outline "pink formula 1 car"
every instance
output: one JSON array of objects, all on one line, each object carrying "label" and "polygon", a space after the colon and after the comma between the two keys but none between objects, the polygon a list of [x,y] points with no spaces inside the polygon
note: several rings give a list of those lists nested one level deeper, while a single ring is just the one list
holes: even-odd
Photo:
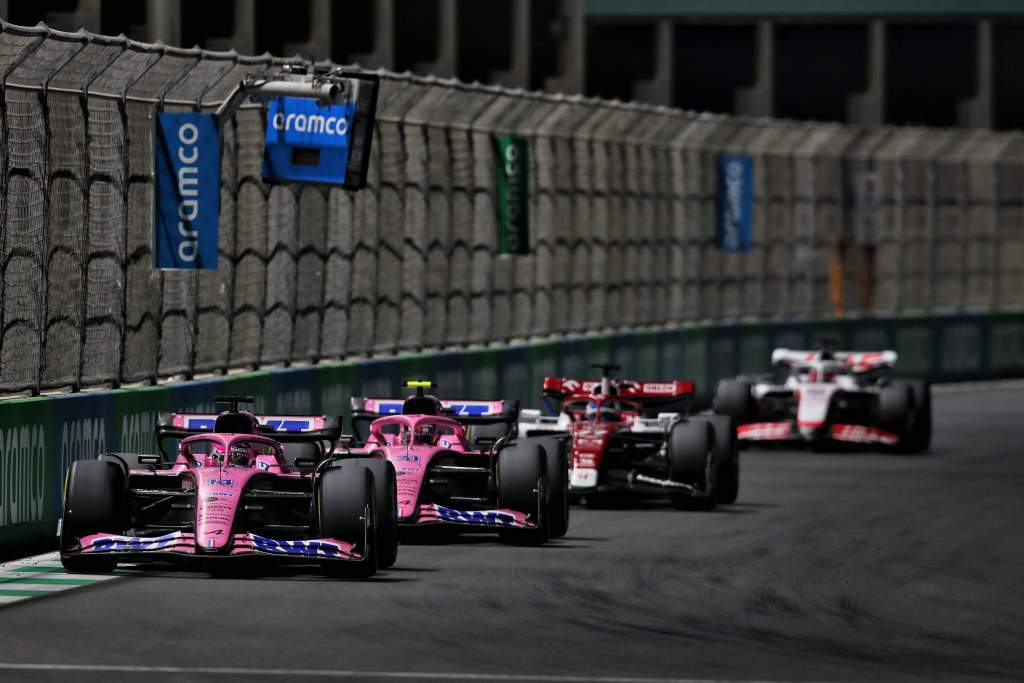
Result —
[{"label": "pink formula 1 car", "polygon": [[382,460],[350,459],[339,461],[331,455],[341,434],[337,419],[315,416],[259,416],[237,409],[240,403],[252,403],[252,398],[224,397],[231,409],[216,415],[174,414],[160,419],[157,439],[162,454],[165,439],[181,439],[172,463],[160,455],[104,454],[95,460],[74,462],[68,472],[60,539],[61,562],[72,572],[107,572],[119,562],[178,559],[202,560],[213,573],[237,567],[242,558],[320,562],[328,576],[363,578],[395,562],[397,551],[394,467]]},{"label": "pink formula 1 car", "polygon": [[443,401],[423,393],[431,382],[411,382],[406,385],[416,389],[416,395],[405,399],[353,398],[353,421],[361,446],[350,451],[353,455],[386,459],[397,469],[398,519],[399,526],[446,525],[476,531],[498,531],[502,542],[538,545],[565,534],[568,526],[567,463],[559,449],[546,450],[540,439],[517,439],[514,431],[518,409],[502,401]]}]

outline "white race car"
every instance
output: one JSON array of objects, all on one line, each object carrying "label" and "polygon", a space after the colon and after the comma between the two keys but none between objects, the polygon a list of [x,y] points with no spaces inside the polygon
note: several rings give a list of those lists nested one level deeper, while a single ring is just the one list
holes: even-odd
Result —
[{"label": "white race car", "polygon": [[714,399],[714,412],[732,415],[737,423],[737,436],[742,441],[805,441],[819,444],[830,441],[885,445],[906,452],[923,452],[929,447],[931,432],[931,393],[928,381],[919,379],[894,379],[890,377],[898,355],[892,350],[870,352],[834,351],[827,345],[818,350],[775,349],[771,358],[777,372],[755,377],[744,376],[719,382]]}]

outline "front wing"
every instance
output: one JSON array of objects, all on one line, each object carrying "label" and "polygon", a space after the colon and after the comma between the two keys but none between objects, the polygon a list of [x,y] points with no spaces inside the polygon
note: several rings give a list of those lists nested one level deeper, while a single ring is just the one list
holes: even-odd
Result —
[{"label": "front wing", "polygon": [[[830,424],[817,437],[845,443],[896,445],[900,441],[897,434],[873,426],[852,424]],[[795,421],[763,422],[743,424],[737,427],[737,437],[744,441],[802,441],[807,440],[796,427]]]},{"label": "front wing", "polygon": [[196,558],[208,559],[226,557],[257,556],[307,560],[346,560],[357,561],[363,559],[362,555],[355,552],[353,544],[333,538],[324,539],[288,540],[273,539],[251,533],[234,534],[232,548],[226,553],[205,553],[196,546],[194,534],[189,532],[174,532],[156,537],[142,537],[100,533],[81,538],[79,544],[62,553],[68,555],[81,554],[113,556],[123,560],[141,561],[163,557]]},{"label": "front wing", "polygon": [[536,528],[536,523],[529,521],[527,513],[506,509],[484,510],[459,510],[434,503],[420,504],[416,516],[399,520],[400,525],[418,526],[425,525],[446,524],[483,529],[499,529],[504,528],[527,529]]}]

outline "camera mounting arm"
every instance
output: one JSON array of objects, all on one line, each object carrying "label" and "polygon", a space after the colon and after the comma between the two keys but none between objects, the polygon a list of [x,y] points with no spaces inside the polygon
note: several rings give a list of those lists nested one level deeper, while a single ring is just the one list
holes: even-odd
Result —
[{"label": "camera mounting arm", "polygon": [[344,102],[348,99],[358,98],[359,80],[328,73],[298,80],[293,77],[277,78],[267,78],[249,74],[239,82],[216,111],[217,119],[222,122],[231,117],[248,98],[269,99],[283,97],[314,99],[322,106]]}]

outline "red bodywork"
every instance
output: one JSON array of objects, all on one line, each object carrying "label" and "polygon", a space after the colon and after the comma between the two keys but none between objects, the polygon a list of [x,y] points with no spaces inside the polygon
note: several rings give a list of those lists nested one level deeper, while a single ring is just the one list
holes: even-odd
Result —
[{"label": "red bodywork", "polygon": [[[562,410],[572,418],[571,436],[572,440],[572,472],[570,486],[576,490],[597,486],[602,461],[615,434],[632,429],[637,419],[647,413],[655,411],[661,405],[675,407],[691,398],[695,390],[694,383],[685,379],[663,382],[645,382],[629,380],[610,380],[604,388],[601,380],[583,380],[568,378],[545,377],[543,387],[544,395],[562,400]],[[601,393],[603,388],[609,390],[607,394]]]}]

